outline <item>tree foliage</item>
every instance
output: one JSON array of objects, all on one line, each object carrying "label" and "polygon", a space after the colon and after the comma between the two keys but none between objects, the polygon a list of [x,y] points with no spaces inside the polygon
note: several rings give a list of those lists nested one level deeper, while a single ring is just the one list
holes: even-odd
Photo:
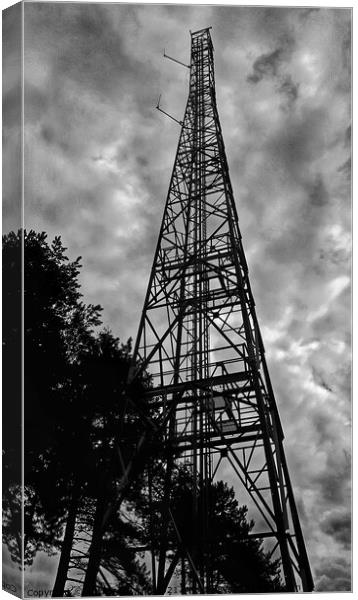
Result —
[{"label": "tree foliage", "polygon": [[247,520],[247,514],[248,510],[246,506],[239,506],[234,489],[222,481],[218,481],[211,488],[210,540],[211,546],[212,561],[216,582],[215,593],[252,593],[282,591],[282,583],[280,577],[280,566],[279,561],[271,561],[268,553],[263,552],[262,541],[248,536],[254,527],[254,520]]},{"label": "tree foliage", "polygon": [[[279,560],[271,560],[269,553],[264,551],[262,541],[250,535],[254,526],[254,520],[248,520],[248,510],[246,506],[240,506],[235,496],[235,490],[222,480],[202,485],[201,489],[194,481],[190,465],[185,463],[173,470],[170,497],[170,508],[172,517],[165,532],[167,537],[166,544],[173,557],[183,543],[193,557],[198,538],[203,532],[193,509],[194,499],[202,515],[207,514],[205,535],[207,552],[212,572],[212,593],[251,593],[283,591],[283,585],[281,580]],[[153,503],[140,505],[146,531],[151,538],[156,557],[159,553],[162,530],[162,515],[160,501],[163,495],[164,470],[158,463],[153,479]],[[187,563],[186,569],[190,573],[190,567]],[[179,575],[181,566],[176,569]]]},{"label": "tree foliage", "polygon": [[[25,564],[31,564],[36,551],[42,549],[50,553],[58,540],[66,514],[66,504],[63,500],[68,486],[60,449],[63,443],[63,434],[71,420],[72,413],[68,411],[69,397],[67,392],[78,353],[87,345],[93,334],[93,328],[100,324],[101,307],[83,304],[78,279],[81,265],[80,258],[72,262],[68,260],[61,239],[57,236],[50,245],[45,233],[23,232],[12,232],[3,238],[3,269],[5,312],[11,314],[11,305],[19,300],[19,278],[22,247],[24,264],[23,274],[24,304],[24,388],[26,401],[24,405],[24,476],[26,484],[23,493],[25,512]],[[4,442],[5,500],[5,513],[20,506],[21,489],[12,468],[13,457],[18,451],[19,438],[6,438]],[[3,344],[5,362],[14,359],[13,352],[14,341],[21,331],[21,320],[19,312],[16,321],[7,324],[4,329]],[[10,374],[6,371],[4,391],[5,403],[11,404],[11,387]],[[21,413],[17,411],[7,429],[12,433],[21,427]],[[20,562],[19,552],[8,538],[13,558]],[[13,535],[5,527],[5,538]]]},{"label": "tree foliage", "polygon": [[[6,321],[4,330],[5,366],[21,356],[15,356],[21,333],[20,311],[21,307],[21,256],[24,249],[24,280],[25,312],[24,316],[25,384],[25,487],[22,494],[19,474],[13,470],[14,455],[20,451],[10,434],[6,440],[4,456],[5,479],[4,492],[4,539],[14,560],[21,564],[21,506],[23,500],[25,515],[25,565],[31,565],[37,552],[43,551],[51,555],[61,550],[62,578],[62,595],[69,565],[70,552],[79,534],[79,523],[85,519],[89,532],[93,526],[93,514],[99,503],[104,507],[116,497],[117,484],[122,474],[113,450],[116,439],[121,442],[123,454],[130,453],[139,434],[140,421],[131,408],[131,398],[136,397],[136,402],[151,380],[145,375],[128,389],[127,380],[131,356],[130,342],[123,344],[107,330],[96,332],[100,323],[101,306],[83,303],[79,280],[81,258],[69,262],[61,239],[57,236],[50,244],[45,233],[20,231],[3,237],[4,301],[9,313],[16,300],[18,304],[16,319]],[[140,534],[134,525],[124,525],[118,511],[103,538],[100,567],[106,566],[114,590],[124,590],[136,580],[136,589],[140,591],[147,584],[145,567],[138,561],[133,550]],[[20,436],[21,409],[12,415],[9,429],[12,434],[17,427]],[[126,495],[135,497],[140,492],[141,478],[137,476]],[[9,377],[5,391],[7,400],[11,407],[11,382]],[[125,429],[119,427],[125,409],[127,416]],[[103,585],[103,577],[98,577],[99,591],[103,592]],[[69,552],[63,561],[66,539]]]}]

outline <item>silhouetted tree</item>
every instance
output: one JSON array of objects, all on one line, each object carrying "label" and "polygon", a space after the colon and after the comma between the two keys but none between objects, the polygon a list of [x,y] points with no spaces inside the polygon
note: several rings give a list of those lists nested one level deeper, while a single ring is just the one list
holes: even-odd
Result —
[{"label": "silhouetted tree", "polygon": [[[264,551],[262,541],[249,535],[255,523],[247,518],[247,506],[239,506],[234,489],[221,480],[196,489],[197,505],[207,511],[206,552],[212,575],[212,586],[211,593],[240,593],[284,591],[280,575],[280,561],[271,559],[269,553]],[[185,546],[191,556],[195,555],[200,528],[196,522],[193,509],[195,484],[189,467],[186,463],[173,470],[170,497],[170,508],[175,524],[171,521],[166,531],[166,547],[172,557],[179,551],[185,563],[191,584],[193,580],[187,558],[182,552],[181,543]],[[153,547],[157,558],[159,553],[162,531],[161,523],[162,517],[160,500],[163,493],[164,470],[157,469],[153,484],[154,488],[152,505],[141,503],[142,516],[148,536],[147,540],[153,539]],[[182,562],[178,562],[176,570],[180,576]]]},{"label": "silhouetted tree", "polygon": [[239,506],[234,489],[222,481],[218,481],[211,488],[210,492],[211,496],[210,529],[209,536],[211,548],[211,558],[215,575],[214,582],[214,593],[251,593],[283,591],[280,575],[280,560],[271,560],[269,553],[264,552],[261,540],[249,536],[254,524],[253,520],[247,521],[247,514],[248,510],[246,506]]},{"label": "silhouetted tree", "polygon": [[22,396],[22,385],[21,381],[22,371],[21,361],[22,353],[22,343],[21,320],[22,302],[21,285],[22,279],[21,268],[22,252],[18,237],[14,232],[5,237],[7,242],[3,247],[2,330],[2,408],[4,417],[2,430],[3,454],[2,486],[3,492],[2,505],[3,519],[2,528],[3,542],[7,544],[12,559],[20,565],[22,548],[21,529],[21,514],[22,496],[21,489],[22,467],[21,441],[22,437],[21,417]]},{"label": "silhouetted tree", "polygon": [[[143,426],[130,402],[133,397],[138,406],[144,388],[150,384],[146,374],[128,389],[127,378],[131,358],[129,343],[122,345],[108,330],[95,335],[93,329],[100,324],[100,306],[84,305],[79,284],[80,258],[72,262],[68,261],[60,237],[48,244],[46,233],[12,233],[3,238],[3,259],[6,306],[12,307],[16,300],[19,314],[21,306],[21,284],[20,269],[22,240],[24,245],[25,341],[25,484],[24,496],[25,518],[25,563],[30,565],[37,551],[42,550],[50,554],[62,549],[53,595],[63,595],[78,517],[87,510],[95,508],[87,574],[96,580],[104,554],[109,565],[110,548],[123,529],[118,506],[103,545],[101,521],[109,503],[115,500],[118,480],[123,476],[114,452],[115,439],[121,434],[122,461],[126,462],[130,456]],[[4,538],[14,559],[21,563],[21,546],[20,531],[22,498],[19,473],[13,471],[14,457],[19,451],[9,434],[4,457],[6,489],[4,495]],[[4,338],[6,365],[10,365],[21,339],[19,318],[15,324],[7,320]],[[139,582],[145,583],[143,568],[129,551],[125,556],[125,545],[123,541],[121,554],[132,574],[137,570]],[[21,403],[13,414],[11,427],[21,433]],[[139,493],[141,479],[139,475],[126,490],[126,498]],[[7,380],[7,397],[11,407],[11,381]],[[116,587],[125,585],[124,573]],[[124,412],[126,416],[125,428],[121,425]],[[145,413],[148,409],[143,405],[141,410]]]},{"label": "silhouetted tree", "polygon": [[[25,484],[24,495],[25,517],[25,564],[31,564],[36,551],[42,549],[50,553],[59,540],[67,507],[64,498],[68,491],[68,482],[65,477],[59,478],[59,435],[67,417],[66,412],[65,392],[76,355],[91,337],[93,328],[100,323],[100,306],[86,305],[82,302],[78,279],[80,268],[80,258],[72,262],[68,261],[61,240],[58,236],[48,245],[46,233],[20,232],[3,236],[3,264],[4,298],[7,308],[21,300],[21,277],[18,276],[23,246],[24,250],[24,341],[25,359],[24,363],[25,391],[24,423],[25,429]],[[4,495],[5,509],[11,517],[8,521],[13,522],[20,518],[18,512],[21,507],[21,488],[13,468],[14,458],[19,452],[19,440],[14,432],[21,430],[21,408],[15,413],[10,411],[12,417],[6,432],[3,457],[5,477]],[[21,333],[22,322],[19,317],[16,322],[10,321],[4,328],[3,339],[4,367],[12,360],[21,361],[21,355],[14,357],[14,342]],[[11,378],[11,369],[5,368],[4,394],[5,406],[11,406],[12,389],[16,384]],[[21,561],[21,550],[14,554],[15,547],[11,540],[11,531],[6,530],[4,536],[15,560]]]}]

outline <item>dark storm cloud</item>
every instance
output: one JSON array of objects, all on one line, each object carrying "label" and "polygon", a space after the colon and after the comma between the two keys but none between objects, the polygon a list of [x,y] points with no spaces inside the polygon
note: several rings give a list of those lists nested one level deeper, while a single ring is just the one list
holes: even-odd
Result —
[{"label": "dark storm cloud", "polygon": [[332,536],[346,548],[350,548],[351,542],[351,517],[350,512],[344,510],[337,510],[339,509],[333,511],[329,514],[321,521],[320,526],[323,532],[328,535]]},{"label": "dark storm cloud", "polygon": [[[106,111],[106,106],[109,102],[120,107],[127,94],[131,94],[131,111],[135,107],[139,114],[142,107],[146,107],[141,120],[153,119],[153,111],[148,111],[148,107],[153,101],[155,94],[151,85],[144,86],[140,94],[132,94],[133,86],[137,85],[138,80],[152,82],[158,78],[156,70],[148,61],[141,59],[125,47],[121,33],[115,25],[116,21],[113,17],[113,6],[103,10],[100,5],[79,5],[69,4],[65,9],[58,3],[42,5],[39,11],[27,5],[28,17],[26,21],[25,35],[35,25],[31,18],[36,19],[36,26],[42,33],[37,45],[48,45],[50,52],[47,60],[51,65],[48,87],[41,92],[39,88],[31,85],[31,77],[26,88],[26,101],[30,109],[26,114],[29,121],[41,120],[43,124],[41,131],[48,143],[56,144],[67,153],[72,153],[74,158],[85,149],[88,142],[86,138],[85,121],[91,117],[87,112],[87,104],[102,104],[102,111]],[[138,28],[132,7],[123,7],[121,18],[121,26],[128,29],[135,36]],[[93,117],[98,119],[98,127],[102,126],[100,111]],[[46,26],[49,22],[55,24],[51,31]],[[79,136],[79,128],[83,124],[83,135]],[[85,92],[81,99],[81,90]],[[104,127],[103,135],[107,133]]]},{"label": "dark storm cloud", "polygon": [[270,53],[263,55],[256,59],[253,65],[253,72],[247,76],[247,80],[251,83],[257,83],[265,77],[273,77],[277,76],[278,70],[282,62],[283,57],[285,53],[284,48],[278,48]]},{"label": "dark storm cloud", "polygon": [[[119,90],[120,83],[133,76],[136,67],[148,76],[148,64],[146,67],[127,51],[123,43],[123,38],[115,27],[112,15],[116,8],[109,6],[106,11],[98,4],[68,4],[65,9],[58,3],[44,3],[36,12],[37,25],[42,33],[44,40],[51,38],[51,50],[55,54],[53,64],[53,80],[63,76],[67,79],[72,79],[81,85],[94,90],[98,94],[106,96],[114,90]],[[135,36],[138,27],[133,9],[129,6],[123,8],[121,16],[122,26],[129,28]],[[46,26],[50,21],[53,25],[51,32],[46,30]],[[27,8],[31,19],[31,8]]]},{"label": "dark storm cloud", "polygon": [[[348,515],[350,498],[350,467],[347,461],[350,451],[350,191],[347,170],[350,158],[349,10],[206,6],[181,6],[54,3],[25,3],[25,96],[26,106],[25,147],[26,225],[62,237],[71,258],[83,255],[82,286],[86,301],[104,305],[104,322],[122,339],[135,336],[151,265],[179,134],[179,127],[154,109],[160,92],[168,112],[182,119],[188,88],[188,70],[162,58],[162,50],[186,63],[189,59],[190,31],[212,25],[218,106],[253,289],[272,378],[285,433],[288,462],[311,559],[320,589],[346,589],[349,584],[349,557],[339,538],[321,530],[334,527],[329,519],[338,507]],[[329,571],[341,552],[336,582]],[[11,95],[6,104],[11,109]]]},{"label": "dark storm cloud", "polygon": [[252,84],[256,84],[265,79],[272,79],[277,81],[276,88],[279,94],[284,95],[290,105],[297,100],[299,84],[294,83],[290,74],[281,72],[281,68],[283,64],[288,62],[295,45],[294,39],[287,33],[283,38],[281,45],[273,51],[260,56],[253,62],[252,71],[247,77],[247,81]]}]

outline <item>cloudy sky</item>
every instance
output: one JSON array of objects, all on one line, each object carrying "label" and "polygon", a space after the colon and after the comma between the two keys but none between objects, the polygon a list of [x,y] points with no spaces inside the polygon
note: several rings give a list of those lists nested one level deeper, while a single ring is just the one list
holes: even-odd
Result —
[{"label": "cloudy sky", "polygon": [[[71,258],[84,257],[81,279],[85,300],[104,306],[104,321],[123,341],[136,333],[177,144],[179,127],[154,109],[161,92],[163,109],[181,120],[188,90],[189,71],[162,57],[163,51],[185,62],[189,62],[190,32],[211,25],[215,54],[217,100],[250,275],[271,374],[286,437],[286,451],[317,590],[350,590],[350,215],[350,10],[341,9],[277,8],[56,3],[25,3],[25,227],[46,231],[50,238],[60,233]],[[10,146],[12,122],[8,120],[6,138]],[[9,181],[8,198],[14,192]]]}]

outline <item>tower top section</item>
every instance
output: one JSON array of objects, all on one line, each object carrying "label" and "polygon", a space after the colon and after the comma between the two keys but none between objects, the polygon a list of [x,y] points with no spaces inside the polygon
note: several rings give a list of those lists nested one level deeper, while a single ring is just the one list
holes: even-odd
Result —
[{"label": "tower top section", "polygon": [[191,32],[191,64],[193,63],[193,55],[195,56],[198,50],[206,50],[210,49],[211,54],[213,51],[213,45],[210,33],[211,27],[208,27],[195,32]]},{"label": "tower top section", "polygon": [[210,25],[209,27],[198,30],[194,32],[190,32],[193,39],[193,37],[195,37],[199,36],[206,35],[210,37],[210,31],[212,28]]}]

